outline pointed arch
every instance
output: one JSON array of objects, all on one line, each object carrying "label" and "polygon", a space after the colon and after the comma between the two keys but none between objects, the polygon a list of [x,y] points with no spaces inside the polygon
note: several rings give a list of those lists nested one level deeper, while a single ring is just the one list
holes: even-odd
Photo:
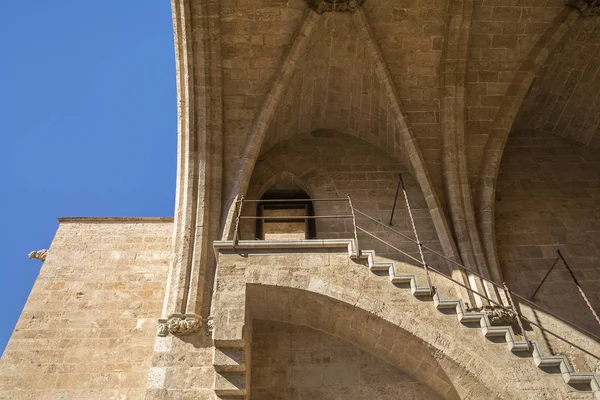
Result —
[{"label": "pointed arch", "polygon": [[475,211],[478,229],[481,235],[487,262],[495,277],[502,277],[501,269],[498,261],[495,232],[494,208],[497,178],[507,139],[511,131],[516,117],[534,80],[558,44],[562,41],[574,22],[580,18],[577,10],[566,5],[562,11],[540,37],[529,53],[506,93],[494,121],[485,147],[483,161],[479,172],[475,190]]}]

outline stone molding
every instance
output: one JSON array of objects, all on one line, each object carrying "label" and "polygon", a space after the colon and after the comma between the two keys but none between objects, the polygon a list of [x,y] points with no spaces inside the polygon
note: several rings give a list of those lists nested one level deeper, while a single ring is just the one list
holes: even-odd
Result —
[{"label": "stone molding", "polygon": [[[495,280],[499,282],[503,281],[496,242],[495,216],[496,192],[497,179],[507,140],[513,126],[514,121],[533,82],[550,56],[572,27],[579,19],[577,12],[565,7],[559,18],[549,25],[530,51],[520,67],[520,72],[516,74],[507,91],[510,95],[506,95],[490,129],[489,134],[484,150],[484,156],[479,171],[476,186],[475,200],[476,219],[490,270]],[[576,4],[585,3],[586,0],[567,0],[567,5],[578,8]]]},{"label": "stone molding", "polygon": [[478,308],[467,309],[468,312],[481,312],[486,314],[491,325],[494,326],[498,326],[513,325],[516,321],[516,317],[513,312],[500,307],[494,306],[486,306]]},{"label": "stone molding", "polygon": [[33,251],[28,254],[28,258],[31,259],[35,259],[44,262],[47,256],[48,252],[48,250],[46,249],[41,249],[43,250]]},{"label": "stone molding", "polygon": [[354,11],[361,6],[367,0],[305,0],[309,7],[313,10],[318,13],[329,12],[350,12]]},{"label": "stone molding", "polygon": [[367,34],[366,46],[371,52],[373,60],[373,66],[380,77],[383,89],[395,114],[397,123],[400,128],[398,145],[402,148],[403,154],[399,161],[404,164],[415,178],[424,196],[441,244],[444,254],[450,258],[457,259],[459,254],[448,224],[448,219],[437,194],[429,171],[422,153],[403,108],[400,97],[380,48],[363,9],[359,9],[352,15],[359,31],[363,31]]},{"label": "stone molding", "polygon": [[159,335],[186,335],[198,332],[202,324],[202,316],[208,315],[215,263],[210,246],[212,239],[218,237],[221,213],[213,211],[215,207],[219,208],[221,203],[221,178],[223,165],[222,97],[221,37],[219,20],[220,2],[208,1],[174,0],[172,5],[175,34],[175,44],[178,102],[178,164],[172,257]]},{"label": "stone molding", "polygon": [[168,319],[159,320],[158,336],[167,336],[171,334],[175,336],[186,336],[198,333],[203,325],[202,317],[194,314],[190,314],[188,315],[171,315]]},{"label": "stone molding", "polygon": [[238,195],[247,191],[254,168],[265,139],[268,128],[272,122],[284,92],[296,70],[298,61],[306,54],[309,41],[321,17],[318,13],[308,13],[305,17],[298,30],[289,50],[274,79],[268,94],[265,98],[257,115],[251,127],[246,142],[245,150],[240,162],[231,190],[228,194],[228,202],[223,209],[224,215],[222,237],[227,238],[232,233],[235,209],[234,205]]},{"label": "stone molding", "polygon": [[57,219],[59,223],[112,223],[110,222],[119,223],[161,223],[165,222],[169,223],[174,221],[173,217],[59,217]]}]

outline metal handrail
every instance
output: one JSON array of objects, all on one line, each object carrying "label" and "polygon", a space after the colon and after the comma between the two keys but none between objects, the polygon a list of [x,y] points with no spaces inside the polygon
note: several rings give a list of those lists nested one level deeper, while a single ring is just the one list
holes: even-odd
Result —
[{"label": "metal handrail", "polygon": [[[308,199],[272,199],[256,200],[258,199],[250,200],[244,199],[243,202],[250,203],[262,203],[275,202],[279,203],[292,202],[348,202],[348,198],[338,198],[318,199],[314,199],[310,198]],[[236,200],[237,203],[241,202],[241,200]]]},{"label": "metal handrail", "polygon": [[244,195],[241,195],[239,202],[239,206],[237,215],[235,223],[235,227],[233,241],[233,247],[235,248],[239,239],[239,228],[241,215],[244,202]]},{"label": "metal handrail", "polygon": [[239,218],[241,219],[264,220],[289,220],[294,219],[294,220],[317,219],[349,219],[354,217],[351,215],[325,215],[323,216],[259,216],[243,216]]},{"label": "metal handrail", "polygon": [[402,254],[407,257],[416,262],[420,264],[422,262],[421,261],[400,249],[379,238],[375,235],[371,233],[357,225],[356,228],[362,232],[385,244],[391,248]]},{"label": "metal handrail", "polygon": [[[295,220],[299,221],[325,219],[352,219],[354,228],[354,239],[358,247],[358,237],[356,233],[356,219],[351,199],[349,195],[345,198],[307,199],[279,199],[249,200],[242,195],[235,201],[235,205],[238,209],[235,221],[235,226],[233,234],[233,245],[235,249],[240,236],[239,232],[241,220],[279,221],[284,220]],[[245,203],[297,203],[300,202],[347,202],[350,208],[351,214],[330,215],[308,215],[300,216],[296,215],[290,216],[242,216],[242,210]]]},{"label": "metal handrail", "polygon": [[[551,331],[532,321],[525,316],[518,312],[514,306],[510,308],[503,305],[483,294],[471,288],[438,270],[433,270],[434,273],[443,277],[449,280],[472,293],[488,300],[490,303],[514,314],[517,319],[521,319],[532,325],[536,326],[541,330],[559,339],[572,346],[593,357],[600,360],[600,356],[593,353],[581,347],[556,333]],[[357,226],[358,229],[383,243],[393,249],[398,251],[416,261],[420,263],[419,260],[409,255],[382,239],[381,239],[360,227]],[[528,343],[527,335],[521,323],[519,324],[521,332]]]},{"label": "metal handrail", "polygon": [[[600,355],[597,355],[583,348],[558,334],[544,327],[537,323],[532,321],[528,318],[520,313],[517,312],[516,315],[522,319],[530,324],[538,327],[542,331],[550,334],[555,337],[585,353],[599,360],[600,360]],[[504,306],[491,299],[484,295],[468,287],[460,282],[445,274],[439,271],[434,270],[434,274],[435,273],[451,281],[469,291],[488,300],[491,303],[505,310],[515,313],[515,311]],[[522,333],[526,334],[521,325]]]},{"label": "metal handrail", "polygon": [[582,327],[577,326],[563,318],[557,315],[540,305],[531,301],[524,297],[516,293],[512,293],[514,297],[515,297],[524,302],[528,305],[541,311],[575,329],[597,341],[600,342],[600,337],[595,334],[590,332]]},{"label": "metal handrail", "polygon": [[358,238],[357,225],[356,220],[355,209],[352,202],[351,198],[349,194],[347,194],[347,197],[350,208],[352,213],[353,227],[354,237],[356,248],[356,253],[360,258],[361,253]]},{"label": "metal handrail", "polygon": [[423,244],[407,235],[400,232],[377,220],[372,217],[361,211],[356,209],[355,211],[372,221],[403,237],[415,244],[432,253],[457,266],[465,271],[478,277],[484,279],[494,285],[500,289],[503,289],[503,286],[478,273],[471,270],[462,264],[449,258],[443,254]]},{"label": "metal handrail", "polygon": [[[537,323],[530,320],[519,312],[511,298],[513,296],[528,305],[541,311],[575,329],[600,342],[600,337],[571,323],[563,318],[517,294],[513,293],[505,285],[501,285],[478,273],[470,270],[465,266],[437,251],[424,245],[411,237],[390,227],[365,213],[355,208],[349,194],[347,198],[317,199],[280,199],[258,200],[246,200],[243,195],[235,202],[239,204],[234,233],[234,248],[239,238],[239,224],[241,219],[270,220],[293,219],[301,220],[310,219],[329,219],[333,218],[346,219],[352,218],[354,229],[354,239],[358,248],[358,230],[381,242],[418,264],[422,264],[427,275],[427,283],[432,294],[434,289],[429,276],[429,265],[422,260],[420,260],[362,228],[356,222],[356,212],[375,223],[419,246],[420,249],[424,249],[459,267],[463,271],[478,277],[504,291],[511,307],[509,308],[495,300],[438,270],[432,270],[438,275],[445,278],[470,292],[488,301],[492,304],[515,315],[526,342],[529,343],[527,336],[522,324],[521,319],[526,322],[593,357],[600,360],[599,356],[585,349],[556,333],[551,331]],[[348,202],[352,214],[313,216],[286,216],[262,217],[242,216],[242,208],[244,203],[274,202],[282,203],[303,202],[314,202]]]},{"label": "metal handrail", "polygon": [[[600,342],[600,337],[579,326],[575,325],[545,308],[537,304],[518,294],[511,291],[511,295],[528,304],[528,305],[538,309],[575,329]],[[459,267],[464,271],[474,275],[492,284],[500,289],[504,290],[503,286],[469,269],[463,265],[447,257],[441,253],[424,245],[421,244],[423,248],[439,256],[445,260]],[[413,243],[420,245],[417,241],[409,236],[398,231],[379,221],[359,210],[355,208],[355,211],[370,220],[405,238]],[[421,261],[415,260],[419,263]]]}]

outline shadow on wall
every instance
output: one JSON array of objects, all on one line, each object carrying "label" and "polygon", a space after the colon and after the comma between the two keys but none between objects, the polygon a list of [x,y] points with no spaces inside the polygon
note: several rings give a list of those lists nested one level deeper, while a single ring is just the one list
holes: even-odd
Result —
[{"label": "shadow on wall", "polygon": [[[253,284],[247,286],[247,300],[253,322],[252,349],[252,395],[261,399],[293,398],[290,394],[303,395],[297,398],[319,398],[328,399],[341,398],[366,400],[375,398],[382,399],[461,399],[447,372],[462,377],[455,369],[457,365],[439,353],[433,354],[431,348],[410,333],[362,310],[327,297],[301,290]],[[378,331],[390,341],[403,344],[390,353],[390,347],[377,345]],[[461,379],[459,384],[465,384],[470,378]],[[372,330],[372,335],[366,334]]]},{"label": "shadow on wall", "polygon": [[[499,260],[509,286],[518,293],[529,298],[556,258],[556,250],[560,249],[567,259],[583,289],[597,311],[600,310],[600,150],[576,144],[571,141],[537,131],[514,131],[509,137],[498,177],[495,218]],[[562,317],[596,334],[600,334],[600,328],[565,268],[557,266],[536,295],[536,302]]]},{"label": "shadow on wall", "polygon": [[428,399],[435,400],[443,398],[426,385],[388,363],[346,341],[308,327],[272,321],[256,320],[253,324],[252,365],[251,393],[253,398],[265,400],[300,398],[323,399],[395,399]]}]

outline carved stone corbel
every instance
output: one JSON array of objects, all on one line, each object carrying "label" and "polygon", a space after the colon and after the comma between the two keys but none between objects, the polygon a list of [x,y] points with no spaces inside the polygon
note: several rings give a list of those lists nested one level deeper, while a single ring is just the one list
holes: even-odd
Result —
[{"label": "carved stone corbel", "polygon": [[204,324],[206,332],[206,334],[211,337],[214,329],[214,321],[212,316],[207,317]]},{"label": "carved stone corbel", "polygon": [[473,312],[481,312],[486,314],[490,323],[494,326],[500,326],[513,325],[516,321],[516,317],[513,312],[500,307],[492,306],[485,306],[481,307],[469,309],[466,311]]},{"label": "carved stone corbel", "polygon": [[48,253],[48,250],[46,249],[41,249],[43,250],[33,251],[28,254],[28,258],[31,259],[35,259],[44,262]]},{"label": "carved stone corbel", "polygon": [[186,336],[194,334],[200,331],[200,329],[203,325],[201,317],[193,314],[191,315],[172,315],[166,320],[159,320],[158,336],[164,336],[171,334],[177,336]]}]

